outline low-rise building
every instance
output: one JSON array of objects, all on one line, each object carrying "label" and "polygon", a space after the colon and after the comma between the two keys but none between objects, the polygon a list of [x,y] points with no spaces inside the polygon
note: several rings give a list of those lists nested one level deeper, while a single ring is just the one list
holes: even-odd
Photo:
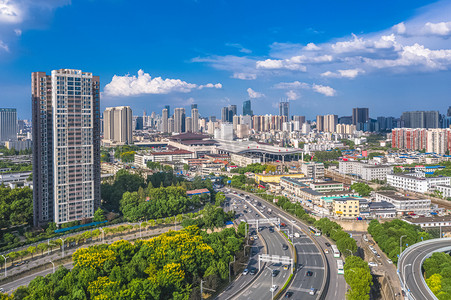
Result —
[{"label": "low-rise building", "polygon": [[405,195],[398,193],[394,191],[379,191],[375,193],[375,197],[377,202],[385,201],[390,203],[394,205],[398,215],[404,215],[413,213],[416,214],[425,214],[431,212],[431,200],[424,198],[421,199],[416,197],[405,194]]},{"label": "low-rise building", "polygon": [[230,157],[232,162],[237,164],[240,167],[245,167],[248,165],[256,163],[261,163],[261,158],[259,157],[248,156],[244,155],[236,154],[231,154]]},{"label": "low-rise building", "polygon": [[355,198],[348,197],[346,198],[337,198],[333,200],[333,207],[334,213],[337,217],[342,218],[355,218],[359,217],[360,213],[360,203],[359,199]]},{"label": "low-rise building", "polygon": [[408,218],[404,219],[404,221],[410,224],[417,225],[421,227],[422,228],[429,228],[445,226],[451,226],[451,215],[448,215],[444,216],[436,216],[428,217]]},{"label": "low-rise building", "polygon": [[156,162],[181,161],[190,159],[194,157],[194,153],[186,150],[170,150],[166,151],[143,152],[135,154],[135,159],[134,163],[138,166],[144,168],[147,166],[147,161]]},{"label": "low-rise building", "polygon": [[342,191],[344,190],[344,186],[343,183],[335,181],[322,181],[318,182],[311,182],[309,187],[316,191],[321,192],[333,192]]},{"label": "low-rise building", "polygon": [[305,174],[306,177],[311,178],[314,180],[323,179],[324,177],[324,165],[323,163],[315,162],[306,162],[301,164],[301,172]]},{"label": "low-rise building", "polygon": [[4,184],[6,185],[10,183],[19,182],[26,182],[32,172],[30,171],[25,171],[23,172],[16,172],[0,173],[0,184]]},{"label": "low-rise building", "polygon": [[[287,174],[273,174],[270,173],[266,174],[255,174],[255,180],[259,185],[260,183],[261,182],[265,182],[280,183],[280,179],[287,176]],[[296,174],[289,174],[288,176],[291,178],[303,178],[306,176],[302,173],[298,173]]]},{"label": "low-rise building", "polygon": [[385,201],[381,201],[377,202],[378,201],[373,201],[368,204],[369,208],[370,216],[374,218],[394,218],[397,216],[397,212],[395,206],[391,203]]},{"label": "low-rise building", "polygon": [[445,185],[439,185],[435,186],[435,189],[442,193],[442,195],[444,198],[448,198],[451,197],[451,186]]},{"label": "low-rise building", "polygon": [[418,176],[422,173],[411,173],[407,174],[387,174],[387,184],[400,189],[421,193],[425,193],[434,190],[438,186],[444,185],[449,187],[450,183],[450,177],[426,177]]},{"label": "low-rise building", "polygon": [[356,175],[363,179],[368,181],[375,180],[385,180],[387,175],[393,171],[393,166],[383,165],[372,165],[358,161],[339,161],[339,173],[344,174]]}]

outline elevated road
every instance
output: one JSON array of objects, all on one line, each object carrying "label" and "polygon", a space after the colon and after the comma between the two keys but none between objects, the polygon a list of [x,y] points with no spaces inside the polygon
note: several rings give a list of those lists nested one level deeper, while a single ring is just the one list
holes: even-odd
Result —
[{"label": "elevated road", "polygon": [[443,238],[441,239],[435,239],[429,240],[412,245],[403,251],[399,259],[398,266],[398,275],[404,290],[408,299],[419,300],[433,300],[437,299],[428,287],[423,276],[422,269],[422,265],[425,259],[431,256],[435,252],[447,252],[451,251],[451,238]]}]

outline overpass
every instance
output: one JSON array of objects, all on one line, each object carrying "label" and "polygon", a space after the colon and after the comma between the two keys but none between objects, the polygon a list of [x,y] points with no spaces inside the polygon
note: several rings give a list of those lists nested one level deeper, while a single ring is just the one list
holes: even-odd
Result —
[{"label": "overpass", "polygon": [[423,276],[422,269],[422,265],[425,259],[430,257],[435,252],[451,252],[451,238],[440,238],[425,241],[414,244],[403,251],[398,262],[398,275],[401,282],[401,285],[406,293],[407,298],[411,300],[436,300],[437,298],[428,287]]},{"label": "overpass", "polygon": [[282,147],[265,144],[261,144],[254,141],[233,141],[217,140],[217,150],[219,153],[238,154],[250,154],[263,157],[263,162],[266,162],[266,159],[274,160],[278,160],[285,161],[285,159],[289,160],[298,158],[301,153],[303,155],[304,151],[298,148],[294,148]]}]

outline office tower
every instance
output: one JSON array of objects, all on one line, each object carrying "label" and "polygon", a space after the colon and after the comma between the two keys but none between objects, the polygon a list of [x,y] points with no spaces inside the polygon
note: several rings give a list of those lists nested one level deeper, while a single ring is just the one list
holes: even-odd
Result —
[{"label": "office tower", "polygon": [[279,115],[282,116],[286,116],[287,120],[288,120],[290,115],[289,114],[289,102],[287,101],[285,102],[280,102],[279,105]]},{"label": "office tower", "polygon": [[349,125],[353,124],[352,120],[352,116],[343,116],[338,118],[338,123],[341,124],[351,124]]},{"label": "office tower", "polygon": [[135,126],[134,130],[143,130],[144,125],[143,118],[142,116],[137,116],[136,120],[135,121]]},{"label": "office tower", "polygon": [[128,106],[120,106],[118,107],[107,107],[104,112],[104,140],[109,143],[120,144],[130,144],[133,142],[132,131],[132,109]]},{"label": "office tower", "polygon": [[327,132],[331,132],[331,133],[335,132],[337,123],[338,123],[338,116],[336,115],[332,115],[326,115],[323,117],[324,123],[324,131]]},{"label": "office tower", "polygon": [[166,108],[162,110],[162,131],[163,133],[167,133],[169,132],[168,129],[168,109]]},{"label": "office tower", "polygon": [[174,113],[174,132],[177,133],[181,133],[185,132],[185,109],[183,108],[175,108]]},{"label": "office tower", "polygon": [[[197,108],[192,108],[191,111],[191,120],[192,126],[191,124],[192,132],[194,132],[195,133],[199,131],[199,113]],[[196,105],[197,107],[197,104]]]},{"label": "office tower", "polygon": [[316,120],[316,127],[318,132],[324,131],[324,117],[325,116],[317,115]]},{"label": "office tower", "polygon": [[439,128],[439,111],[409,111],[407,112],[403,112],[401,118],[404,123],[404,127],[409,128]]},{"label": "office tower", "polygon": [[216,116],[210,116],[209,121],[214,122],[218,121],[216,120]]},{"label": "office tower", "polygon": [[184,132],[193,132],[192,127],[192,117],[186,117],[185,130]]},{"label": "office tower", "polygon": [[165,105],[165,109],[167,109],[168,115],[168,117],[171,117],[170,106],[171,105]]},{"label": "office tower", "polygon": [[191,104],[191,110],[196,109],[198,109],[198,105],[196,104]]},{"label": "office tower", "polygon": [[228,107],[223,107],[221,110],[221,120],[224,124],[224,122],[228,122]]},{"label": "office tower", "polygon": [[352,123],[353,125],[357,125],[359,123],[366,123],[369,119],[369,109],[367,108],[353,108],[352,119]]},{"label": "office tower", "polygon": [[168,133],[170,133],[174,132],[174,127],[175,127],[174,123],[174,119],[172,118],[168,118]]},{"label": "office tower", "polygon": [[13,141],[17,140],[17,112],[15,108],[0,108],[0,142],[5,141]]},{"label": "office tower", "polygon": [[252,116],[253,114],[253,112],[251,108],[251,100],[247,100],[243,102],[243,115],[248,115]]},{"label": "office tower", "polygon": [[47,75],[43,72],[32,72],[32,100],[33,134],[33,197],[34,225],[39,226],[52,221],[58,224],[92,218],[96,209],[100,204],[100,102],[99,77],[80,70],[66,69],[52,70],[51,75]]},{"label": "office tower", "polygon": [[235,105],[230,105],[228,108],[228,122],[233,122],[233,118],[236,114],[237,116],[237,106]]}]

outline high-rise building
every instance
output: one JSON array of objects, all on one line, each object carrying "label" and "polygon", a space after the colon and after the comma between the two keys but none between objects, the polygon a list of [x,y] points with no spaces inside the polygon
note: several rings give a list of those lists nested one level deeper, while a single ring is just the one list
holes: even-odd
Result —
[{"label": "high-rise building", "polygon": [[330,132],[332,133],[336,131],[336,126],[338,123],[338,116],[336,115],[330,114],[332,115],[326,115],[323,117],[324,123],[324,131],[326,132]]},{"label": "high-rise building", "polygon": [[293,121],[297,122],[295,121],[299,122],[299,124],[301,127],[303,123],[305,123],[306,119],[305,121],[305,116],[294,116],[292,117]]},{"label": "high-rise building", "polygon": [[174,113],[174,132],[177,133],[181,133],[185,132],[185,109],[183,108],[175,108]]},{"label": "high-rise building", "polygon": [[252,116],[253,114],[253,112],[251,108],[251,100],[247,100],[243,102],[243,115],[248,115]]},{"label": "high-rise building", "polygon": [[320,131],[324,131],[324,116],[318,115],[317,114],[316,121],[316,125],[317,131],[322,132]]},{"label": "high-rise building", "polygon": [[237,116],[237,106],[235,105],[229,105],[228,110],[228,122],[233,122],[233,118],[236,114]]},{"label": "high-rise building", "polygon": [[214,122],[218,121],[216,120],[216,116],[210,116],[209,121]]},{"label": "high-rise building", "polygon": [[0,142],[7,141],[13,141],[17,140],[17,132],[18,134],[17,125],[17,112],[15,108],[0,108]]},{"label": "high-rise building", "polygon": [[439,111],[409,111],[407,112],[403,112],[401,118],[404,123],[404,127],[409,128],[439,128]]},{"label": "high-rise building", "polygon": [[447,116],[450,117],[451,117],[451,106],[449,106],[447,112]]},{"label": "high-rise building", "polygon": [[191,111],[191,116],[192,121],[191,129],[192,127],[192,132],[196,133],[199,132],[199,113],[197,108],[192,108]]},{"label": "high-rise building", "polygon": [[291,119],[290,118],[289,111],[289,102],[287,101],[283,102],[280,102],[279,105],[279,115],[282,116],[286,116],[287,120]]},{"label": "high-rise building", "polygon": [[191,104],[191,110],[194,109],[198,109],[198,105],[196,104]]},{"label": "high-rise building", "polygon": [[221,110],[221,120],[224,124],[224,122],[228,122],[228,107],[223,107]]},{"label": "high-rise building", "polygon": [[67,69],[53,70],[49,76],[42,72],[32,72],[32,108],[33,130],[33,198],[34,225],[39,226],[52,221],[58,224],[92,218],[96,209],[100,204],[100,92],[99,77],[80,70]]},{"label": "high-rise building", "polygon": [[366,123],[369,119],[369,109],[367,108],[353,108],[352,119],[352,123],[353,125],[357,125],[359,123]]},{"label": "high-rise building", "polygon": [[183,132],[193,132],[192,127],[192,117],[186,117],[185,122],[185,131]]},{"label": "high-rise building", "polygon": [[168,133],[176,132],[175,131],[175,126],[174,122],[175,123],[173,118],[168,118]]},{"label": "high-rise building", "polygon": [[[103,115],[104,117],[104,141],[108,143],[121,144],[130,144],[133,142],[132,131],[132,109],[128,106],[120,106],[118,107],[110,107],[106,108]],[[141,127],[142,125],[142,117],[141,119]]]},{"label": "high-rise building", "polygon": [[168,115],[168,117],[171,117],[170,106],[171,105],[165,105],[165,109],[167,109]]},{"label": "high-rise building", "polygon": [[168,129],[168,109],[166,108],[162,110],[162,131],[163,133],[167,133],[169,132]]},{"label": "high-rise building", "polygon": [[341,124],[353,124],[352,120],[352,116],[343,116],[338,118],[338,123]]}]

